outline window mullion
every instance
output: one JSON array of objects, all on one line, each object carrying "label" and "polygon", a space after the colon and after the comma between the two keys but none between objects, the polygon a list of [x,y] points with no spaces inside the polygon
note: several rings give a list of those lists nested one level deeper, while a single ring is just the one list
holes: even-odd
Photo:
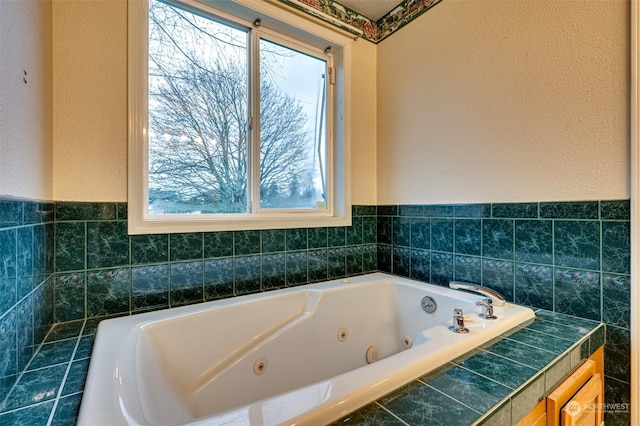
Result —
[{"label": "window mullion", "polygon": [[260,37],[259,30],[253,28],[249,35],[250,39],[249,44],[249,83],[250,125],[248,159],[249,187],[250,213],[253,214],[259,209],[260,197],[260,60],[259,43]]}]

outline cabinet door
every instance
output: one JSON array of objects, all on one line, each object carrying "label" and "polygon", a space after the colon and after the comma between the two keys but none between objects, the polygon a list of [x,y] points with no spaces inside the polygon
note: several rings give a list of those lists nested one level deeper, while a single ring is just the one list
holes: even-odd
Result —
[{"label": "cabinet door", "polygon": [[595,374],[573,397],[563,408],[561,412],[561,424],[564,426],[600,426],[603,420],[603,396],[602,392],[603,384],[600,374]]},{"label": "cabinet door", "polygon": [[590,379],[596,375],[596,363],[592,360],[588,360],[580,367],[555,390],[547,397],[547,426],[556,426],[565,425],[561,422],[561,410],[572,398]]}]

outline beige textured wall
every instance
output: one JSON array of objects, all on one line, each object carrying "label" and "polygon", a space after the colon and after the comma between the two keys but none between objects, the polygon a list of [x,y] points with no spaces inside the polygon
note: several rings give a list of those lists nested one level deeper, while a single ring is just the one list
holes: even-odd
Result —
[{"label": "beige textured wall", "polygon": [[127,195],[127,0],[53,0],[54,66],[54,138],[55,142],[53,166],[54,174],[53,192],[56,201],[126,201]]},{"label": "beige textured wall", "polygon": [[476,1],[446,0],[378,45],[378,203],[456,203],[617,199],[629,197],[629,2],[617,0],[527,1],[495,0]]},{"label": "beige textured wall", "polygon": [[[54,171],[54,195],[56,200],[81,201],[127,201],[127,0],[82,1],[70,0],[54,0],[54,46],[56,54],[54,64],[54,114],[55,136]],[[375,174],[376,68],[376,46],[361,39],[354,43],[353,58],[355,80],[352,85],[353,101],[356,106],[352,114],[353,125],[352,146],[353,169],[352,176],[352,202],[360,204],[376,204]]]},{"label": "beige textured wall", "polygon": [[0,0],[0,194],[46,200],[52,199],[52,148],[53,144],[52,127],[52,13],[51,2],[47,0],[29,1]]}]

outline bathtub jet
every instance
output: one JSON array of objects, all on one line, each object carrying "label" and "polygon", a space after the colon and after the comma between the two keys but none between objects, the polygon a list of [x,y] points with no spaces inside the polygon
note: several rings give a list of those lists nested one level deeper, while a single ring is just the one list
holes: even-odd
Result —
[{"label": "bathtub jet", "polygon": [[[367,275],[228,299],[103,321],[99,325],[77,425],[90,426],[138,425],[143,426],[209,425],[326,425],[533,318],[533,310],[508,303],[494,309],[495,320],[481,319],[482,309],[477,304],[483,297],[385,274],[376,273]],[[455,309],[463,310],[467,333],[459,334],[448,331]],[[425,295],[438,307],[430,313],[423,309]]]}]

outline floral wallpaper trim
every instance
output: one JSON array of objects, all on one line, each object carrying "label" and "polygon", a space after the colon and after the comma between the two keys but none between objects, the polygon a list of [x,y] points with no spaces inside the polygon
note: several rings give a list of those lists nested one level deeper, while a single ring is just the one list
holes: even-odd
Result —
[{"label": "floral wallpaper trim", "polygon": [[[299,2],[311,7],[323,13],[362,30],[364,38],[371,42],[378,43],[443,0],[405,0],[383,17],[376,21],[372,20],[349,8],[333,0],[299,0]],[[306,13],[310,13],[298,5],[298,1],[284,0],[279,0],[280,2],[293,7]],[[325,20],[325,21],[335,26],[335,23]],[[346,26],[341,28],[346,30]],[[322,17],[316,16],[321,19]]]}]

